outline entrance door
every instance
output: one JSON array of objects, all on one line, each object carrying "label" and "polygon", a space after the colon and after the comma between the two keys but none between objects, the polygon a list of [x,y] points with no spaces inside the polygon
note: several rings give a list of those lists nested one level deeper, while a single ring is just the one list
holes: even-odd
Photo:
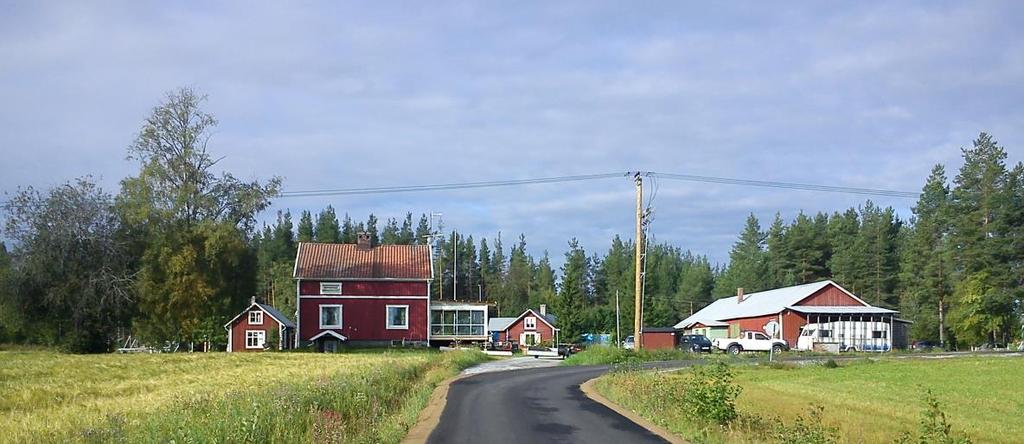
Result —
[{"label": "entrance door", "polygon": [[338,341],[333,339],[329,339],[324,341],[324,352],[328,352],[332,353],[337,351],[338,345]]}]

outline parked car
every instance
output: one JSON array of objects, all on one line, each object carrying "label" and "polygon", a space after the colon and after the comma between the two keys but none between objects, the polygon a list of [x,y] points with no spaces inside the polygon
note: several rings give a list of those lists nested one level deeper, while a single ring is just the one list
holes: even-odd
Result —
[{"label": "parked car", "polygon": [[631,350],[634,349],[635,345],[634,336],[631,335],[626,337],[624,341],[623,340],[622,348]]},{"label": "parked car", "polygon": [[705,352],[710,353],[712,350],[712,341],[703,335],[695,334],[691,334],[689,335],[683,335],[679,336],[679,342],[678,347],[679,349],[693,352]]},{"label": "parked car", "polygon": [[563,343],[558,345],[559,353],[565,356],[569,356],[578,353],[583,350],[582,346],[578,344],[568,343]]},{"label": "parked car", "polygon": [[925,341],[916,341],[910,345],[913,351],[931,351],[934,349],[939,348],[938,344],[931,341]]},{"label": "parked car", "polygon": [[789,349],[788,343],[780,339],[773,339],[763,333],[755,331],[741,331],[739,338],[717,338],[712,341],[714,348],[736,355],[743,351],[764,351],[781,352]]}]

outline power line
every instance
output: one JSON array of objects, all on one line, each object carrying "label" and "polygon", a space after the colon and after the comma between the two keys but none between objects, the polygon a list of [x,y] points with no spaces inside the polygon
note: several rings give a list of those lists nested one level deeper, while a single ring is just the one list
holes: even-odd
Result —
[{"label": "power line", "polygon": [[[572,175],[524,179],[466,182],[417,185],[351,188],[286,191],[280,193],[276,198],[315,197],[384,194],[410,192],[422,192],[501,187],[599,180],[632,176],[631,172],[619,172],[584,175]],[[673,180],[784,189],[904,198],[918,198],[920,193],[885,189],[848,187],[787,182],[758,180],[659,172],[641,172],[643,176]],[[0,208],[10,209],[15,205],[9,200],[0,204]]]}]

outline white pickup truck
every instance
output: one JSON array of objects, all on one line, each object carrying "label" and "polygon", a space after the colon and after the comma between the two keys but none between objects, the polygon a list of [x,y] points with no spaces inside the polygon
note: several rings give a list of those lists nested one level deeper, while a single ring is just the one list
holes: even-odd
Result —
[{"label": "white pickup truck", "polygon": [[738,338],[717,338],[713,340],[713,347],[731,354],[736,355],[743,351],[766,351],[779,352],[790,349],[787,342],[780,339],[773,339],[764,333],[753,331],[743,331]]}]

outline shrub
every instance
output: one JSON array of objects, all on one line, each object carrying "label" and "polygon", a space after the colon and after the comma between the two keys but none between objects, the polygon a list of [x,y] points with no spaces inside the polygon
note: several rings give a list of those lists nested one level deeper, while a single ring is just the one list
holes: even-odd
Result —
[{"label": "shrub", "polygon": [[719,362],[693,368],[685,380],[682,402],[688,416],[694,419],[707,421],[723,425],[727,424],[737,417],[737,413],[735,401],[741,390],[739,386],[733,383],[733,373],[727,364]]},{"label": "shrub", "polygon": [[787,425],[781,421],[777,422],[773,428],[772,436],[775,441],[781,444],[829,444],[836,443],[839,437],[838,430],[834,427],[826,426],[822,423],[824,407],[819,405],[812,405],[807,417],[801,415],[796,418],[792,425]]},{"label": "shrub", "polygon": [[832,369],[837,368],[840,366],[839,365],[834,359],[830,358],[828,360],[823,363],[822,362],[822,367]]}]

